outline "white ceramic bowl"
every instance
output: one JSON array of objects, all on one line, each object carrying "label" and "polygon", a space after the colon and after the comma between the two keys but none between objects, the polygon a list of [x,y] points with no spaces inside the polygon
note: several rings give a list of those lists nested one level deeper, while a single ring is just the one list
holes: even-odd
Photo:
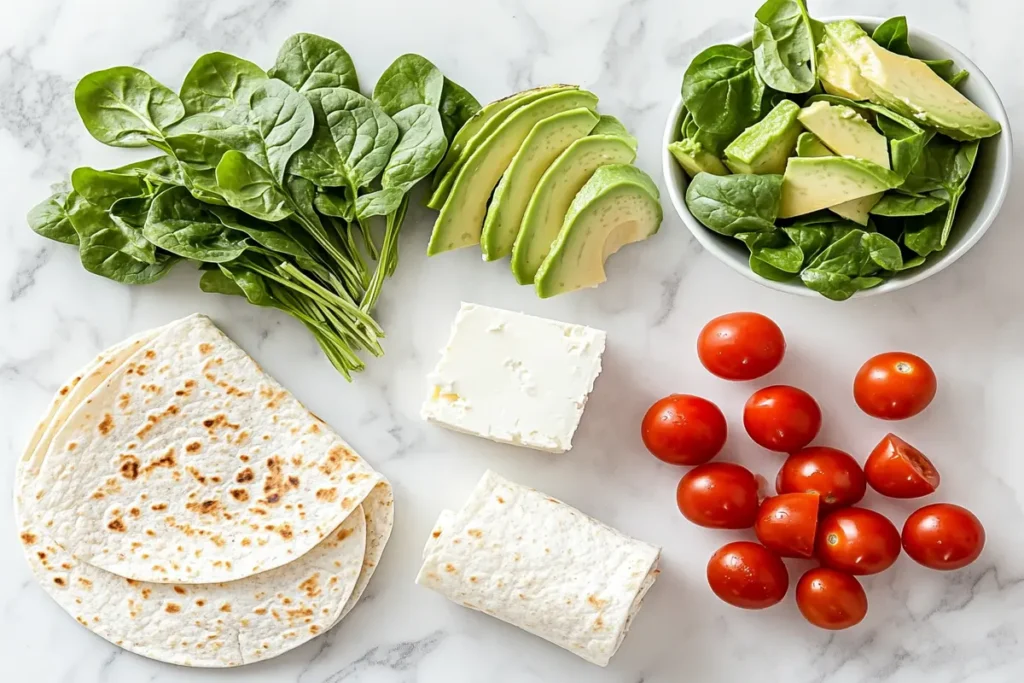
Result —
[{"label": "white ceramic bowl", "polygon": [[[949,242],[942,252],[932,255],[924,265],[897,275],[874,288],[858,292],[853,296],[862,297],[895,291],[925,279],[951,265],[977,243],[990,226],[1002,205],[1009,188],[1012,160],[1012,139],[1007,114],[995,89],[981,70],[961,52],[944,41],[910,24],[910,41],[916,56],[927,59],[952,59],[958,68],[966,68],[971,74],[958,89],[1002,125],[1002,132],[997,136],[983,140],[965,193],[960,203]],[[761,284],[780,291],[812,297],[821,296],[798,281],[776,282],[759,277],[748,268],[749,251],[740,241],[718,234],[706,228],[691,215],[684,201],[688,178],[668,150],[668,145],[678,139],[683,103],[681,96],[672,108],[666,123],[663,144],[663,174],[673,206],[679,216],[703,247],[732,269]],[[880,17],[826,17],[822,21],[852,18],[870,31],[882,22]],[[750,44],[752,35],[748,33],[728,42],[741,46]]]}]

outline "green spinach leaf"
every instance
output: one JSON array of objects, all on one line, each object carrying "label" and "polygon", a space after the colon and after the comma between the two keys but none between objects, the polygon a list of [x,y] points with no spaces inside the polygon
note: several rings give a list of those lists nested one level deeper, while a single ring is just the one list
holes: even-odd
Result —
[{"label": "green spinach leaf", "polygon": [[781,199],[782,175],[748,175],[744,174],[721,176],[700,172],[691,181],[686,194],[686,204],[693,215],[705,226],[717,233],[730,236],[746,232],[766,232],[774,229]]},{"label": "green spinach leaf", "polygon": [[244,120],[244,113],[248,108],[251,94],[267,80],[268,76],[261,68],[251,62],[223,52],[212,52],[200,57],[185,77],[179,94],[187,115],[202,113],[213,113],[226,114],[238,123]]},{"label": "green spinach leaf", "polygon": [[800,272],[804,261],[804,255],[800,246],[791,241],[784,231],[777,229],[769,232],[738,233],[734,236],[744,243],[750,251],[751,256],[769,265],[778,270],[792,275]]},{"label": "green spinach leaf", "polygon": [[474,96],[458,84],[445,77],[442,90],[440,103],[438,108],[446,137],[450,144],[456,134],[465,124],[474,115],[482,108]]},{"label": "green spinach leaf", "polygon": [[397,211],[406,193],[405,189],[395,188],[382,189],[371,193],[359,196],[356,201],[355,208],[356,215],[361,218],[367,218],[375,216],[385,216]]},{"label": "green spinach leaf", "polygon": [[293,214],[288,197],[280,185],[269,172],[240,152],[230,149],[222,157],[216,168],[216,179],[223,196],[229,205],[259,219],[273,222],[282,220]]},{"label": "green spinach leaf", "polygon": [[396,59],[384,72],[378,80],[373,93],[373,100],[390,116],[395,116],[398,112],[417,104],[429,106],[437,110],[441,102],[444,85],[444,77],[434,64],[417,54],[405,54]]},{"label": "green spinach leaf", "polygon": [[329,39],[314,34],[300,33],[292,36],[286,41],[279,52],[274,66],[269,72],[269,77],[283,81],[299,92],[304,92],[319,88],[344,88],[359,91],[359,84],[355,68],[351,58],[341,45]]},{"label": "green spinach leaf", "polygon": [[105,144],[118,147],[139,147],[147,145],[152,137],[161,137],[164,129],[182,119],[185,114],[184,106],[176,94],[143,71],[133,67],[116,67],[106,70],[94,72],[81,79],[75,90],[75,103],[81,119],[92,136]]},{"label": "green spinach leaf", "polygon": [[700,128],[716,135],[735,136],[760,118],[764,84],[756,70],[754,56],[749,50],[731,45],[718,45],[706,49],[695,58],[685,72],[682,87],[682,95],[687,108]]},{"label": "green spinach leaf", "polygon": [[381,185],[384,190],[393,189],[406,193],[420,180],[430,174],[444,156],[447,149],[447,139],[445,135],[441,118],[437,110],[426,104],[415,104],[401,110],[393,115],[393,120],[399,131],[399,137],[381,177]]},{"label": "green spinach leaf", "polygon": [[60,191],[53,194],[45,200],[31,209],[28,214],[28,222],[31,229],[43,237],[68,244],[79,245],[79,240],[67,214],[67,205],[69,198],[69,193],[65,191]]},{"label": "green spinach leaf", "polygon": [[263,153],[266,159],[265,167],[279,183],[283,182],[288,163],[294,154],[310,140],[314,127],[314,113],[307,99],[279,79],[270,79],[255,89],[250,97],[248,122],[258,134],[263,144]]},{"label": "green spinach leaf", "polygon": [[79,252],[83,267],[88,271],[125,284],[148,284],[162,278],[177,261],[177,257],[163,252],[157,252],[153,263],[148,263],[131,256],[132,247],[130,236],[112,220],[106,211],[84,200],[79,200],[69,215],[79,239]]},{"label": "green spinach leaf", "polygon": [[872,39],[882,47],[892,52],[902,55],[912,57],[914,56],[909,44],[909,31],[906,16],[897,16],[886,20],[877,27],[872,34]]},{"label": "green spinach leaf", "polygon": [[228,230],[216,215],[201,202],[195,199],[185,188],[176,187],[160,193],[154,197],[143,230],[145,237],[160,248],[184,258],[209,263],[219,263],[234,260],[249,247],[245,236]]},{"label": "green spinach leaf", "polygon": [[817,83],[815,52],[815,41],[809,17],[803,0],[769,0],[756,12],[753,36],[753,50],[757,71],[764,83],[776,91],[787,93],[804,93],[813,89]]},{"label": "green spinach leaf", "polygon": [[876,216],[897,217],[905,217],[926,215],[945,205],[946,201],[938,197],[909,195],[896,192],[891,192],[885,194],[874,206],[869,213]]}]

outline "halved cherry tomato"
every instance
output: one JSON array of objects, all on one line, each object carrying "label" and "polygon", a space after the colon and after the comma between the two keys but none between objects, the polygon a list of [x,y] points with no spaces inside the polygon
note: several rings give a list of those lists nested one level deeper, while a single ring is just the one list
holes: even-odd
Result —
[{"label": "halved cherry tomato", "polygon": [[723,379],[738,381],[756,379],[769,373],[780,364],[784,356],[786,345],[782,331],[775,322],[763,315],[751,312],[736,312],[717,317],[706,324],[699,335],[697,348],[700,361],[709,372]]},{"label": "halved cherry tomato", "polygon": [[881,572],[893,564],[900,553],[901,548],[900,535],[894,525],[883,515],[868,509],[852,507],[833,512],[824,518],[819,525],[816,552],[818,558],[824,566],[856,575],[866,575]]},{"label": "halved cherry tomato", "polygon": [[838,630],[849,628],[859,623],[866,616],[868,605],[865,591],[856,578],[848,574],[831,569],[822,567],[809,570],[799,579],[796,590],[796,603],[802,614],[810,623],[823,629]]},{"label": "halved cherry tomato", "polygon": [[821,411],[814,399],[804,391],[790,386],[778,385],[760,389],[749,398],[744,407],[743,420],[746,431],[755,442],[768,450],[791,453],[804,447],[814,439],[821,427]]},{"label": "halved cherry tomato", "polygon": [[926,567],[939,570],[956,570],[968,565],[977,559],[983,550],[986,538],[984,528],[976,516],[965,508],[951,504],[941,503],[926,506],[912,513],[904,524],[902,535],[903,546],[912,559]]},{"label": "halved cherry tomato", "polygon": [[841,450],[828,447],[808,447],[794,453],[786,459],[776,478],[776,492],[781,493],[810,492],[817,493],[821,498],[821,511],[826,513],[839,508],[854,505],[862,499],[866,491],[866,482],[864,473],[854,458]]},{"label": "halved cherry tomato", "polygon": [[711,528],[736,529],[752,527],[757,516],[759,502],[758,481],[752,473],[741,465],[725,462],[716,462],[697,466],[682,477],[677,487],[677,504],[682,514],[690,521],[698,525]]},{"label": "halved cherry tomato", "polygon": [[925,360],[913,354],[902,352],[890,352],[877,355],[867,361],[859,370],[854,381],[854,396],[857,403],[865,413],[874,417],[890,420],[898,420],[908,418],[922,412],[934,398],[937,386],[936,374]]},{"label": "halved cherry tomato", "polygon": [[864,472],[868,482],[875,490],[884,495],[895,498],[914,498],[928,495],[936,490],[940,482],[939,473],[923,453],[902,439],[890,433],[885,436],[873,450],[865,463]]},{"label": "halved cherry tomato", "polygon": [[789,578],[786,566],[778,556],[759,544],[745,541],[738,541],[725,545],[712,556],[707,567],[707,579],[712,590],[721,599],[731,605],[746,609],[764,609],[780,602],[786,594]]},{"label": "halved cherry tomato", "polygon": [[727,438],[727,423],[722,411],[712,402],[696,396],[680,394],[673,394],[654,403],[645,415],[642,424],[641,435],[645,445],[655,457],[670,464],[681,465],[697,465],[707,462],[720,452]]},{"label": "halved cherry tomato", "polygon": [[765,547],[784,557],[809,558],[813,555],[819,508],[819,496],[815,493],[788,493],[765,499],[760,506],[755,524],[755,532],[758,539]]}]

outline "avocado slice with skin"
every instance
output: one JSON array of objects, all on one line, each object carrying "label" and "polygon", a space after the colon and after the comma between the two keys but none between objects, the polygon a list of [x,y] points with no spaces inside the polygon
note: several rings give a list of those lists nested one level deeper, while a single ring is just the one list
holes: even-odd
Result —
[{"label": "avocado slice with skin", "polygon": [[833,156],[804,158],[796,157],[789,159],[783,179],[779,218],[787,218],[802,215],[894,188],[902,184],[902,178],[892,171],[867,160]]},{"label": "avocado slice with skin", "polygon": [[858,113],[849,107],[818,101],[802,109],[797,118],[802,125],[837,155],[848,156],[865,159],[886,168],[891,168],[887,139],[880,133]]},{"label": "avocado slice with skin", "polygon": [[832,156],[835,154],[830,150],[811,132],[805,132],[800,134],[797,140],[796,151],[797,156],[802,157],[811,157]]},{"label": "avocado slice with skin", "polygon": [[533,284],[538,270],[550,251],[574,198],[597,170],[606,165],[632,163],[635,158],[635,150],[627,139],[614,135],[592,135],[576,141],[561,154],[542,176],[530,200],[513,248],[511,266],[515,279],[522,285]]},{"label": "avocado slice with skin", "polygon": [[725,163],[734,173],[751,174],[781,174],[786,166],[786,160],[793,152],[798,136],[803,129],[797,118],[800,111],[800,106],[790,100],[782,100],[760,121],[747,128],[732,142],[725,148]]},{"label": "avocado slice with skin", "polygon": [[702,171],[716,175],[727,175],[731,173],[718,157],[704,149],[702,145],[694,140],[686,139],[669,144],[668,148],[670,152],[689,177],[693,177]]},{"label": "avocado slice with skin", "polygon": [[870,86],[871,93],[870,100],[934,128],[956,140],[969,140],[993,136],[1001,131],[1001,125],[944,80],[921,60],[894,53],[881,47],[854,20],[842,20],[825,24],[824,32],[847,59],[854,63],[860,75]]},{"label": "avocado slice with skin", "polygon": [[601,115],[598,123],[590,133],[591,136],[612,136],[620,138],[629,144],[635,152],[638,146],[638,141],[616,117],[609,115]]},{"label": "avocado slice with skin", "polygon": [[571,90],[548,95],[519,108],[477,148],[460,168],[434,226],[427,253],[431,255],[479,243],[488,202],[495,187],[536,123],[555,114],[582,107],[596,110],[597,98],[593,93],[581,90]]},{"label": "avocado slice with skin", "polygon": [[627,244],[645,239],[657,232],[663,217],[657,186],[642,170],[630,165],[615,164],[600,167],[574,198],[558,235],[536,276],[536,291],[543,298],[586,287],[596,286],[606,280],[604,265],[607,258]]},{"label": "avocado slice with skin", "polygon": [[493,102],[484,107],[466,123],[453,140],[445,156],[435,171],[431,197],[427,203],[427,207],[439,210],[444,204],[461,167],[473,152],[518,109],[547,95],[578,89],[576,85],[557,84],[527,90]]},{"label": "avocado slice with skin", "polygon": [[583,107],[553,115],[538,122],[530,132],[499,182],[490,201],[481,235],[481,245],[484,261],[494,261],[511,253],[528,205],[541,177],[558,156],[574,142],[586,136],[598,123],[599,116],[588,108]]}]

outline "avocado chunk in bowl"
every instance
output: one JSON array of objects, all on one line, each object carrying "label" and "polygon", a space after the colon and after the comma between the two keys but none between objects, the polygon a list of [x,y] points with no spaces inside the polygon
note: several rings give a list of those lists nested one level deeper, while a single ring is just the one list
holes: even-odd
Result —
[{"label": "avocado chunk in bowl", "polygon": [[[994,219],[1007,191],[1013,149],[1004,108],[988,80],[966,57],[943,41],[918,31],[908,31],[905,18],[810,18],[800,0],[767,3],[756,15],[754,32],[723,46],[710,47],[694,58],[683,79],[682,94],[666,125],[663,167],[670,197],[681,218],[702,245],[735,270],[767,286],[786,292],[840,299],[900,289],[946,268],[977,242]],[[822,252],[851,232],[879,237],[844,241],[846,256],[820,259]],[[763,152],[779,139],[789,148],[782,165]],[[780,106],[796,110],[794,133],[779,124]],[[887,256],[893,243],[900,258],[872,259],[872,248],[884,243]],[[700,169],[678,153],[696,149],[703,155]],[[786,26],[772,12],[791,5]],[[727,63],[706,56],[729,54]],[[720,162],[730,174],[722,176],[714,162]],[[758,230],[738,230],[753,221]],[[702,179],[711,172],[720,180]],[[749,161],[771,160],[760,166]],[[801,240],[814,232],[816,240]],[[702,189],[713,194],[699,198]]]}]

